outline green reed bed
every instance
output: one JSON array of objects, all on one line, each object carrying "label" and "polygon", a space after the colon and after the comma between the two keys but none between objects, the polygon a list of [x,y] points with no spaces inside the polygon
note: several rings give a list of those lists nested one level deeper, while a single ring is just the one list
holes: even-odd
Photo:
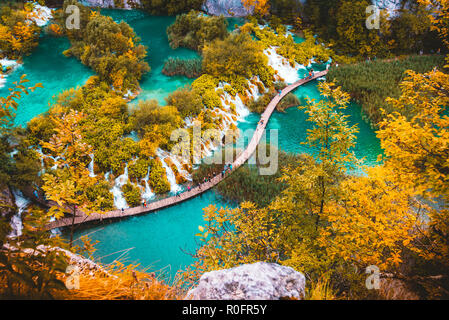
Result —
[{"label": "green reed bed", "polygon": [[384,101],[388,97],[398,98],[400,94],[400,89],[399,84],[405,76],[405,70],[412,70],[420,73],[424,73],[430,71],[436,67],[441,70],[444,65],[444,56],[440,55],[430,55],[428,56],[409,56],[405,58],[393,60],[389,60],[369,61],[361,63],[336,67],[330,69],[327,78],[330,81],[334,81],[339,85],[355,99],[361,105],[364,112],[365,120],[370,121],[372,125],[376,126],[383,118],[381,109],[383,109],[388,113],[398,111]]}]

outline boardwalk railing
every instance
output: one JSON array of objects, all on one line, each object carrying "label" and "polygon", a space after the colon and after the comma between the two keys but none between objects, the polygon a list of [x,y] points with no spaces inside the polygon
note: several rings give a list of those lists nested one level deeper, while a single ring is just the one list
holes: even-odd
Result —
[{"label": "boardwalk railing", "polygon": [[[223,178],[220,173],[209,181],[179,195],[167,198],[150,203],[146,207],[142,206],[126,209],[122,212],[121,210],[116,210],[101,214],[95,213],[88,215],[78,212],[73,222],[73,217],[68,217],[62,218],[50,223],[46,227],[47,230],[73,225],[77,225],[90,222],[134,216],[156,211],[164,208],[169,207],[193,198],[211,189],[227,177],[226,174]],[[262,137],[267,124],[276,107],[282,99],[286,95],[298,87],[311,81],[324,76],[327,74],[327,70],[315,74],[312,78],[304,78],[284,88],[281,93],[275,96],[268,105],[263,113],[253,136],[247,147],[237,158],[234,162],[232,168],[235,170],[245,163],[254,153]]]}]

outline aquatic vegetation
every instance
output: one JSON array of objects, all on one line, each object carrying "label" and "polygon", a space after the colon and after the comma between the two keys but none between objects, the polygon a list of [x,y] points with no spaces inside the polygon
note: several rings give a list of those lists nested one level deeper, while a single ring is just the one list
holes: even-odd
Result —
[{"label": "aquatic vegetation", "polygon": [[431,56],[411,56],[390,61],[390,60],[383,61],[379,60],[349,65],[342,65],[337,68],[331,68],[328,74],[328,79],[334,80],[357,101],[361,104],[363,110],[371,124],[376,126],[384,117],[382,109],[388,114],[395,112],[400,112],[408,116],[408,110],[398,110],[386,101],[387,97],[397,98],[400,94],[400,90],[399,83],[403,80],[405,70],[412,70],[423,73],[436,68],[441,70],[444,65],[444,57],[439,55]]},{"label": "aquatic vegetation", "polygon": [[196,78],[202,75],[202,59],[198,58],[190,59],[172,58],[170,57],[165,61],[162,73],[169,76],[173,76],[178,75],[185,76],[189,78]]},{"label": "aquatic vegetation", "polygon": [[226,20],[223,16],[217,17],[211,17],[203,15],[200,12],[192,10],[187,14],[178,15],[175,22],[167,28],[167,33],[170,45],[174,49],[181,47],[189,48],[197,51],[201,51],[205,43],[218,39],[223,39],[228,36],[228,32],[227,28],[228,24]]}]

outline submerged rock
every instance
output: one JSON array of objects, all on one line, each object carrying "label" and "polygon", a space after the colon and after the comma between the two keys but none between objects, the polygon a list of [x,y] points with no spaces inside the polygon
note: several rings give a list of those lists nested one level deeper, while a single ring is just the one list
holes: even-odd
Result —
[{"label": "submerged rock", "polygon": [[222,15],[226,17],[242,17],[247,16],[252,14],[255,8],[248,9],[244,7],[241,0],[205,0],[202,9],[207,13],[211,15]]},{"label": "submerged rock", "polygon": [[186,299],[199,300],[268,300],[291,299],[303,299],[305,291],[305,278],[303,274],[291,268],[272,263],[258,262],[257,263],[244,265],[229,269],[214,271],[203,274],[197,287],[188,292]]}]

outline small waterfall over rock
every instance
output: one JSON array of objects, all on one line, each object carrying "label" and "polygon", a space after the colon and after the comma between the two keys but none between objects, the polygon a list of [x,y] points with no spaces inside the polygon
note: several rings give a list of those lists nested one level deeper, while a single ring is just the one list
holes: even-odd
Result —
[{"label": "small waterfall over rock", "polygon": [[128,181],[129,177],[128,176],[128,165],[126,165],[124,172],[125,173],[121,175],[115,179],[115,184],[111,191],[113,193],[114,201],[114,205],[119,209],[124,209],[129,208],[129,207],[124,197],[123,193],[121,189]]},{"label": "small waterfall over rock", "polygon": [[268,65],[272,67],[275,71],[276,70],[279,76],[284,79],[287,84],[291,84],[301,79],[298,72],[300,69],[306,69],[306,67],[297,63],[292,67],[287,59],[283,57],[276,52],[276,47],[271,47],[263,51],[268,58]]},{"label": "small waterfall over rock", "polygon": [[226,17],[242,17],[247,16],[252,14],[255,8],[246,9],[243,4],[241,0],[205,0],[202,9],[207,13],[211,15],[223,15]]},{"label": "small waterfall over rock", "polygon": [[167,175],[167,178],[170,184],[171,188],[170,187],[170,192],[175,193],[181,190],[183,188],[177,184],[175,175],[172,169],[167,164],[164,160],[166,159],[168,155],[161,149],[158,149],[157,155],[160,159],[163,167],[166,171]]},{"label": "small waterfall over rock", "polygon": [[148,183],[150,170],[150,167],[148,167],[148,170],[146,176],[141,180],[145,182],[145,189],[143,195],[142,193],[142,198],[146,200],[147,201],[151,200],[155,195],[152,191]]},{"label": "small waterfall over rock", "polygon": [[94,172],[94,154],[90,154],[89,157],[91,158],[91,162],[90,162],[88,167],[89,171],[89,175],[90,177],[94,177],[96,176]]},{"label": "small waterfall over rock", "polygon": [[23,229],[22,220],[22,212],[26,209],[30,202],[29,200],[25,198],[21,192],[17,190],[13,190],[12,193],[13,192],[15,200],[15,204],[18,210],[18,212],[12,217],[10,222],[12,229],[11,233],[7,236],[12,237],[17,237],[22,235],[22,227]]}]

